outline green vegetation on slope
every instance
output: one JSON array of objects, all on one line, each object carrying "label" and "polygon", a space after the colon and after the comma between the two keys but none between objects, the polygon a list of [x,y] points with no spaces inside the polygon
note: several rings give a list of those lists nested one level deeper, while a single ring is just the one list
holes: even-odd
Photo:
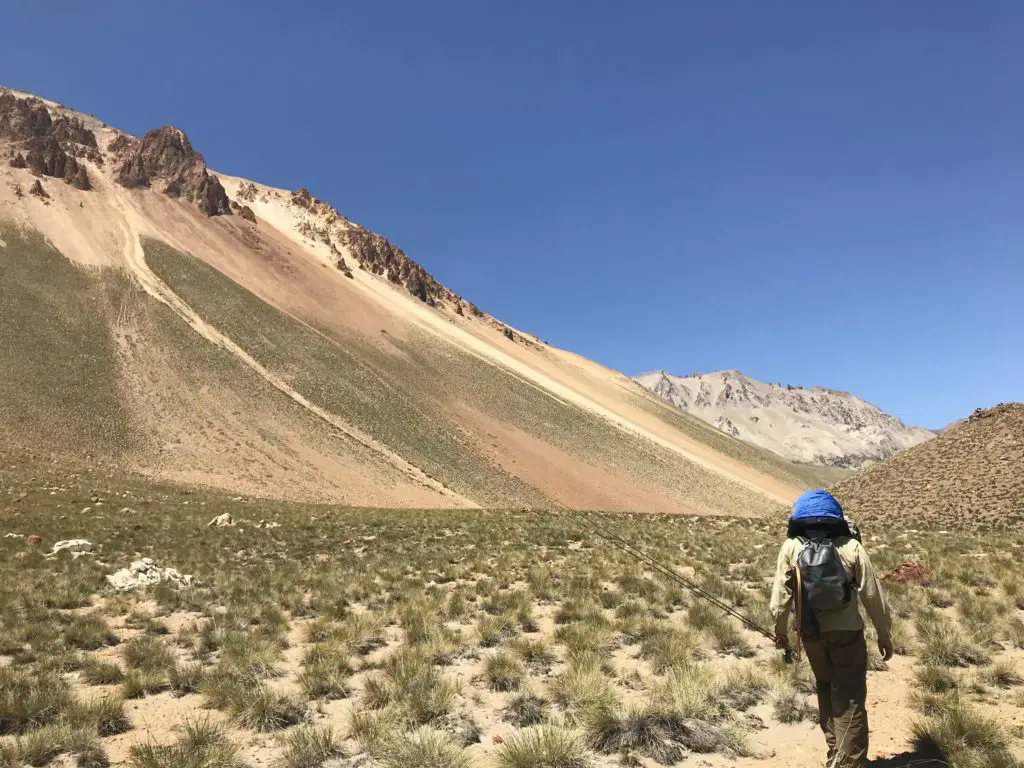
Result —
[{"label": "green vegetation on slope", "polygon": [[343,338],[326,329],[318,330],[280,311],[199,260],[153,240],[144,243],[150,268],[197,312],[306,397],[369,434],[450,487],[486,506],[551,504],[542,493],[493,464],[480,451],[449,407],[458,400],[490,417],[515,426],[595,466],[604,467],[699,510],[763,513],[775,510],[767,499],[635,434],[620,430],[603,418],[551,396],[508,369],[476,357],[437,337],[412,330],[408,342],[393,341],[404,355],[389,355],[356,338]]},{"label": "green vegetation on slope", "polygon": [[124,404],[121,371],[111,329],[128,283],[124,276],[114,270],[84,270],[70,263],[35,231],[3,224],[0,235],[7,247],[0,247],[0,303],[3,327],[0,337],[0,442],[34,452],[79,456],[118,457],[132,449],[141,440]]},{"label": "green vegetation on slope", "polygon": [[417,399],[410,390],[415,383],[378,374],[388,366],[388,356],[370,345],[351,339],[344,344],[283,313],[200,260],[177,251],[160,242],[149,240],[144,243],[148,264],[159,277],[205,319],[237,343],[264,366],[279,375],[304,396],[394,449],[397,453],[449,487],[485,505],[531,504],[542,505],[550,503],[541,493],[477,455],[463,440],[457,427],[436,404]]}]

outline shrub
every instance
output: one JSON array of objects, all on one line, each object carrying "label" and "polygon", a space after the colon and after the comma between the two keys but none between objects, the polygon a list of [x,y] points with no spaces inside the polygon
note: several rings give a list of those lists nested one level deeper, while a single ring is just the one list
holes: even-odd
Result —
[{"label": "shrub", "polygon": [[532,694],[524,693],[513,697],[502,711],[501,715],[503,721],[511,724],[518,728],[522,728],[539,724],[546,719],[548,706],[547,701]]},{"label": "shrub", "polygon": [[969,708],[959,700],[951,699],[930,717],[912,724],[912,732],[916,748],[923,753],[939,753],[952,765],[962,768],[1017,768],[1018,764],[1011,752],[1009,736],[997,722]]},{"label": "shrub", "polygon": [[488,686],[491,690],[500,692],[518,690],[522,684],[525,677],[525,671],[519,661],[509,653],[497,652],[485,658],[483,674]]},{"label": "shrub", "polygon": [[120,666],[114,663],[100,661],[93,659],[86,659],[82,666],[82,680],[91,685],[114,685],[120,683],[124,677],[124,673]]},{"label": "shrub", "polygon": [[318,768],[327,761],[345,756],[340,739],[331,727],[304,726],[295,729],[281,739],[282,753],[273,764],[274,768]]},{"label": "shrub", "polygon": [[499,768],[590,768],[593,764],[581,740],[574,732],[555,726],[534,726],[510,735],[498,749],[495,758]]},{"label": "shrub", "polygon": [[112,646],[118,644],[118,639],[102,616],[96,613],[92,613],[77,617],[67,626],[63,634],[65,644],[69,647],[85,651],[92,651],[107,646]]},{"label": "shrub", "polygon": [[465,750],[452,742],[446,733],[426,728],[421,728],[405,736],[394,739],[385,748],[380,760],[386,768],[470,768],[472,764]]}]

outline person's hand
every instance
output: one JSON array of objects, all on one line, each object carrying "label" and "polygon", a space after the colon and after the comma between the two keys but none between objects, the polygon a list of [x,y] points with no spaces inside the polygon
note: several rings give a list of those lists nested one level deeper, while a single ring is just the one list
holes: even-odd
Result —
[{"label": "person's hand", "polygon": [[878,637],[878,648],[881,655],[882,661],[887,662],[894,656],[894,650],[892,638],[888,635]]}]

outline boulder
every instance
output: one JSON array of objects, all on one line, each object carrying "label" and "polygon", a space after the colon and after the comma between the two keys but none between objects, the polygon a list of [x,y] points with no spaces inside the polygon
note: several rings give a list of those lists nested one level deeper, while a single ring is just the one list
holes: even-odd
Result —
[{"label": "boulder", "polygon": [[184,132],[172,126],[165,126],[147,132],[142,141],[130,148],[126,147],[126,155],[117,175],[117,182],[126,187],[141,187],[150,185],[157,180],[163,181],[163,192],[170,197],[181,197],[194,203],[208,216],[230,214],[230,201],[218,178],[209,173],[202,155],[195,151]]},{"label": "boulder", "polygon": [[75,558],[85,554],[91,554],[93,549],[93,544],[89,541],[84,539],[61,540],[54,544],[49,556],[55,556],[64,550],[72,553],[72,557]]},{"label": "boulder", "polygon": [[230,513],[224,513],[210,520],[207,525],[209,527],[226,527],[233,526],[234,522]]},{"label": "boulder", "polygon": [[173,568],[161,568],[150,558],[144,558],[140,560],[132,562],[128,568],[120,570],[107,576],[106,580],[115,591],[129,591],[156,585],[165,582],[170,582],[179,588],[191,586],[194,578],[190,575],[184,575]]}]

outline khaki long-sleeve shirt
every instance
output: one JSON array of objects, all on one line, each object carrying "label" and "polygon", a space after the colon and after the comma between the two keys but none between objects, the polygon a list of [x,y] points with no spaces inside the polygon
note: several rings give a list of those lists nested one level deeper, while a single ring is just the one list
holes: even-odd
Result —
[{"label": "khaki long-sleeve shirt", "polygon": [[[856,592],[879,636],[884,637],[889,635],[891,628],[891,617],[890,610],[866,551],[857,539],[846,537],[836,537],[835,542],[838,554],[853,588]],[[799,539],[790,538],[782,546],[779,554],[770,606],[770,611],[776,622],[776,635],[785,635],[793,605],[794,572],[801,547]],[[851,599],[841,610],[817,615],[820,631],[849,630],[862,630],[864,626],[856,601]]]}]

